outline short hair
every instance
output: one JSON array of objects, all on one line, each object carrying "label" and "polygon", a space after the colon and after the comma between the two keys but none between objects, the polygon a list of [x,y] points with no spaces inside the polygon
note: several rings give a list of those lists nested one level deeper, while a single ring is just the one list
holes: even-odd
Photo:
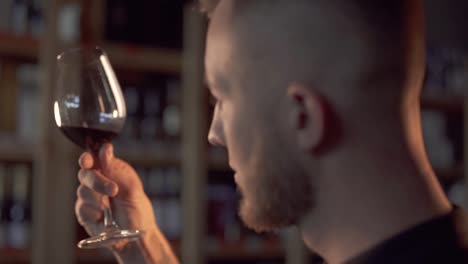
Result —
[{"label": "short hair", "polygon": [[198,5],[201,12],[205,14],[210,18],[216,8],[220,1],[221,0],[198,0]]}]

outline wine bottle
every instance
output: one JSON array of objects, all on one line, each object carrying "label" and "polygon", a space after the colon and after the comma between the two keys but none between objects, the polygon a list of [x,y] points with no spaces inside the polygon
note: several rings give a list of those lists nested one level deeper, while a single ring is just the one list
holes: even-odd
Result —
[{"label": "wine bottle", "polygon": [[180,113],[180,82],[176,80],[169,80],[167,83],[167,98],[166,100],[167,104],[164,109],[163,114],[163,125],[165,134],[169,139],[173,139],[179,137],[180,133],[181,122]]},{"label": "wine bottle", "polygon": [[144,98],[143,102],[144,104],[143,110],[143,115],[140,124],[141,138],[143,141],[150,142],[158,141],[161,136],[162,125],[161,124],[161,97],[160,93],[156,87],[147,88],[144,92]]},{"label": "wine bottle", "polygon": [[181,203],[180,197],[181,179],[181,175],[180,171],[178,167],[169,167],[165,174],[165,189],[167,194],[166,201],[166,209],[165,216],[167,224],[165,234],[171,239],[180,239],[181,234],[182,230],[182,225],[181,218],[182,220]]},{"label": "wine bottle", "polygon": [[40,37],[44,30],[44,19],[42,10],[41,5],[42,7],[42,0],[31,0],[29,4],[28,20],[29,26],[29,32],[32,36],[36,37]]},{"label": "wine bottle", "polygon": [[12,32],[17,35],[23,35],[27,33],[28,19],[27,14],[28,10],[28,6],[26,1],[24,0],[15,0],[12,8],[11,21],[10,23]]},{"label": "wine bottle", "polygon": [[12,12],[13,0],[3,0],[1,1],[0,2],[0,32],[5,33],[10,31],[10,26],[11,22],[10,21],[10,17]]},{"label": "wine bottle", "polygon": [[[126,103],[127,112],[127,116],[125,124],[121,132],[119,137],[117,139],[118,142],[132,142],[136,140],[139,134],[138,127],[139,123],[138,122],[138,115],[140,102],[140,97],[136,87],[132,85],[127,85],[123,90],[124,95]],[[133,147],[135,144],[130,144],[129,146]]]},{"label": "wine bottle", "polygon": [[6,208],[7,203],[6,188],[6,169],[5,167],[2,163],[0,166],[0,248],[2,248],[6,247],[6,231],[7,227]]},{"label": "wine bottle", "polygon": [[16,248],[24,248],[28,247],[30,240],[30,206],[28,197],[29,185],[29,169],[26,165],[22,164],[12,168],[12,201],[8,209],[8,218],[7,241],[9,247]]},{"label": "wine bottle", "polygon": [[17,94],[18,92],[17,110],[16,108],[17,116],[16,130],[20,138],[27,140],[35,140],[38,136],[38,129],[36,129],[40,124],[36,116],[30,113],[37,113],[40,108],[39,99],[40,92],[38,88],[39,78],[39,67],[35,64],[23,64],[17,68],[16,73],[18,84]]},{"label": "wine bottle", "polygon": [[58,35],[61,41],[68,43],[73,43],[77,42],[80,38],[80,32],[81,34],[80,25],[80,18],[81,8],[78,3],[69,3],[64,5],[60,8],[60,12],[58,16],[59,21],[58,26]]}]

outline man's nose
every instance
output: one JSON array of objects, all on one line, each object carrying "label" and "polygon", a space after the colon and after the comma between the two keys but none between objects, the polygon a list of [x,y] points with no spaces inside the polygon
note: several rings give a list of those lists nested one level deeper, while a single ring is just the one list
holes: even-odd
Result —
[{"label": "man's nose", "polygon": [[219,124],[216,124],[215,120],[213,120],[210,127],[208,135],[208,140],[211,145],[216,146],[223,146],[225,145],[224,142],[221,129]]}]

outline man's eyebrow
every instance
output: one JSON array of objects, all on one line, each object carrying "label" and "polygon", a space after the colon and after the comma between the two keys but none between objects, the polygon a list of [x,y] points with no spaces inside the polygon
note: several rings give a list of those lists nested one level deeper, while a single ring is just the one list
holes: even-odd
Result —
[{"label": "man's eyebrow", "polygon": [[205,73],[205,79],[204,77],[205,83],[206,85],[211,92],[220,93],[226,93],[228,90],[228,83],[226,79],[222,78],[208,78],[208,77]]},{"label": "man's eyebrow", "polygon": [[204,84],[205,86],[208,90],[210,94],[210,96],[214,96],[215,91],[214,90],[216,89],[214,84],[210,80],[205,73],[204,78]]},{"label": "man's eyebrow", "polygon": [[203,78],[204,85],[209,89],[211,89],[212,84],[209,79],[206,72],[205,71]]}]

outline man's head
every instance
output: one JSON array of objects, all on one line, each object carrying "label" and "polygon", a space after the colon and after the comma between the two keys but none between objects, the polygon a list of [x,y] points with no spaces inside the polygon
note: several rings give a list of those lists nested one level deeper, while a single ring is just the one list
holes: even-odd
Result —
[{"label": "man's head", "polygon": [[401,111],[404,100],[416,102],[421,80],[423,57],[422,36],[414,28],[410,27],[408,1],[402,0],[393,1],[287,0],[256,0],[252,1],[224,0],[206,2],[211,21],[208,32],[205,63],[208,83],[217,103],[209,137],[211,143],[226,146],[231,166],[236,172],[235,178],[243,197],[239,214],[247,225],[259,231],[265,231],[299,223],[306,214],[313,214],[314,208],[322,203],[320,193],[333,191],[333,186],[329,184],[342,175],[327,175],[334,153],[350,147],[349,141],[365,143],[366,137],[372,137],[376,126],[384,133],[401,124]]}]

